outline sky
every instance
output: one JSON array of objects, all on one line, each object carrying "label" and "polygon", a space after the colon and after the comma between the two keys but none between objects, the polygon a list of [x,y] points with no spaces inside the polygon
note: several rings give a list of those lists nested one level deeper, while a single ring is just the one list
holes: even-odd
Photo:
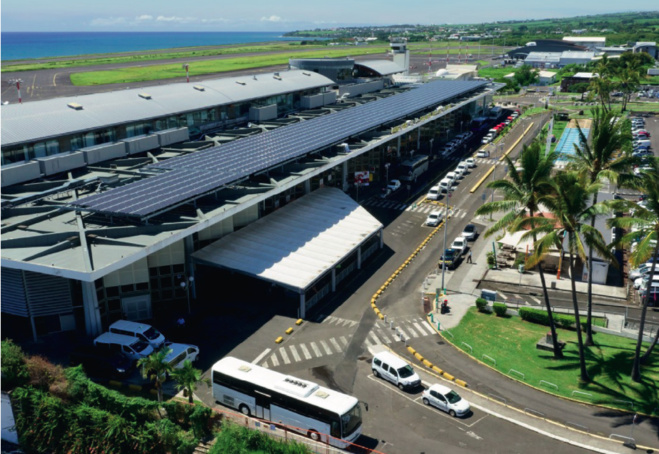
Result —
[{"label": "sky", "polygon": [[[436,0],[333,0],[329,1],[309,0],[254,0],[244,1],[208,0],[31,0],[27,2],[16,0],[3,0],[1,6],[1,31],[281,31],[348,26],[409,24],[457,24],[491,22],[500,20],[553,18],[630,11],[623,2],[608,0],[554,0],[550,1],[490,0],[462,0],[458,1]],[[657,0],[635,0],[632,11],[657,11]]]}]

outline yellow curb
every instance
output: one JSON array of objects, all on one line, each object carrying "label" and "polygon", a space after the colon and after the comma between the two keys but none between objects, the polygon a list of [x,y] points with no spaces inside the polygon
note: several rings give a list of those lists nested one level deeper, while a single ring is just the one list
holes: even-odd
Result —
[{"label": "yellow curb", "polygon": [[281,336],[277,338],[276,338],[275,342],[278,344],[282,342],[283,342],[283,337]]},{"label": "yellow curb", "polygon": [[384,315],[382,313],[378,313],[378,317],[382,320],[384,319]]},{"label": "yellow curb", "polygon": [[123,383],[115,380],[111,380],[107,383],[109,383],[109,385],[117,387],[121,387]]},{"label": "yellow curb", "polygon": [[298,326],[302,324],[303,323],[303,319],[299,319],[296,321],[296,325],[298,325]]},{"label": "yellow curb", "polygon": [[409,346],[408,345],[407,349],[411,354],[415,354],[416,352],[416,351],[413,347]]},{"label": "yellow curb", "polygon": [[450,374],[446,372],[443,372],[443,377],[447,379],[453,381],[455,377]]},{"label": "yellow curb", "polygon": [[433,366],[433,364],[429,361],[426,359],[425,359],[422,361],[425,366],[429,368],[432,368]]},{"label": "yellow curb", "polygon": [[468,387],[467,383],[465,381],[458,379],[454,379],[455,383],[459,385],[464,387]]},{"label": "yellow curb", "polygon": [[438,367],[433,365],[431,368],[432,370],[440,375],[444,374],[443,373],[443,370]]},{"label": "yellow curb", "polygon": [[142,390],[142,386],[133,384],[129,384],[128,387],[131,390],[136,391],[140,391]]},{"label": "yellow curb", "polygon": [[284,332],[289,335],[293,332],[293,328],[291,327],[290,327]]},{"label": "yellow curb", "polygon": [[420,353],[416,352],[414,355],[419,361],[423,361],[424,359],[424,358]]}]

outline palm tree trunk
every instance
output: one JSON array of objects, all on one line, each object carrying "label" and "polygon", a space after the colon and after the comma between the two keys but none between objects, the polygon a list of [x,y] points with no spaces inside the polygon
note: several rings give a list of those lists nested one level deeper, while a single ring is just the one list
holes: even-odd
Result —
[{"label": "palm tree trunk", "polygon": [[[640,352],[643,340],[643,334],[648,305],[650,298],[650,292],[652,283],[652,279],[648,279],[646,286],[646,293],[643,304],[639,326],[639,330],[637,339],[637,343],[635,351],[635,355],[632,368],[631,377],[632,381],[641,382],[641,377],[640,367],[641,359]],[[653,259],[649,277],[654,276],[655,272],[657,256],[659,253],[659,241],[654,249]]]},{"label": "palm tree trunk", "polygon": [[645,364],[651,354],[659,339],[659,327],[656,331],[655,336],[652,343],[641,359],[641,364]]},{"label": "palm tree trunk", "polygon": [[[593,269],[592,265],[593,257],[593,248],[589,246],[588,263],[587,262],[588,270],[587,299],[587,311],[586,334],[585,346],[590,346],[594,345],[592,330],[592,289]],[[597,203],[598,194],[596,192],[593,197],[593,206]],[[595,229],[595,216],[591,220],[591,227]]]},{"label": "palm tree trunk", "polygon": [[188,398],[189,404],[193,404],[194,403],[193,398],[192,386],[187,389],[188,393]]},{"label": "palm tree trunk", "polygon": [[536,266],[540,276],[544,299],[545,304],[547,312],[551,335],[553,340],[554,358],[557,359],[563,359],[563,354],[561,348],[559,347],[556,330],[555,324],[553,319],[553,315],[549,299],[544,273],[542,269],[542,262]]},{"label": "palm tree trunk", "polygon": [[[577,302],[574,263],[574,256],[571,250],[569,254],[570,260],[569,267],[571,276],[572,296],[573,304],[575,315],[576,328],[577,332],[580,366],[580,377],[581,381],[586,382],[590,380],[587,372],[585,360],[585,352],[582,337],[582,329],[580,321],[579,308]],[[570,233],[570,235],[575,235],[575,233]]]}]

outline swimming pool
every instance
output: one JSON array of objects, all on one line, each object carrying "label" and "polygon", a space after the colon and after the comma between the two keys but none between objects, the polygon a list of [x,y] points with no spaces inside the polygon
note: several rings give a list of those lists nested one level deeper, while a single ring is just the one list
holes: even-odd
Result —
[{"label": "swimming pool", "polygon": [[[575,155],[574,144],[579,145],[580,141],[579,130],[576,128],[566,128],[563,133],[555,149],[555,151],[559,154],[558,161],[566,161],[569,155]],[[589,135],[590,128],[580,128],[587,139]]]}]

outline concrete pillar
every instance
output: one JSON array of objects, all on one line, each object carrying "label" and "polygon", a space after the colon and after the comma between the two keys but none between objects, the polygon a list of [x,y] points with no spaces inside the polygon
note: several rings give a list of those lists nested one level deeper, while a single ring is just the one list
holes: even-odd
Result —
[{"label": "concrete pillar", "polygon": [[397,157],[400,158],[401,156],[401,137],[403,136],[398,136],[397,141]]},{"label": "concrete pillar", "polygon": [[360,270],[361,268],[361,261],[362,263],[361,253],[362,245],[360,245],[357,249],[357,269]]},{"label": "concrete pillar", "polygon": [[332,268],[331,273],[331,288],[332,292],[335,292],[336,290],[336,269],[334,268]]},{"label": "concrete pillar", "polygon": [[96,290],[94,282],[85,282],[81,282],[86,333],[90,337],[96,337],[103,332],[99,307]]},{"label": "concrete pillar", "polygon": [[343,162],[342,165],[342,173],[341,171],[342,179],[342,189],[343,191],[347,191],[349,189],[348,170],[347,162]]},{"label": "concrete pillar", "polygon": [[417,135],[417,145],[416,147],[417,151],[420,151],[420,147],[421,131],[421,126],[420,126],[416,129]]},{"label": "concrete pillar", "polygon": [[304,289],[300,294],[300,300],[299,317],[303,319],[306,317],[306,302]]},{"label": "concrete pillar", "polygon": [[189,285],[189,292],[193,299],[196,299],[195,268],[194,262],[192,258],[192,254],[194,251],[194,244],[193,237],[194,236],[190,235],[184,238],[184,245],[185,261],[187,276],[187,283],[185,283]]},{"label": "concrete pillar", "polygon": [[379,237],[379,247],[382,248],[383,248],[384,244],[383,237],[383,231],[381,228],[378,233]]},{"label": "concrete pillar", "polygon": [[304,190],[305,194],[309,194],[311,191],[311,182],[310,180],[306,180],[304,183]]}]

